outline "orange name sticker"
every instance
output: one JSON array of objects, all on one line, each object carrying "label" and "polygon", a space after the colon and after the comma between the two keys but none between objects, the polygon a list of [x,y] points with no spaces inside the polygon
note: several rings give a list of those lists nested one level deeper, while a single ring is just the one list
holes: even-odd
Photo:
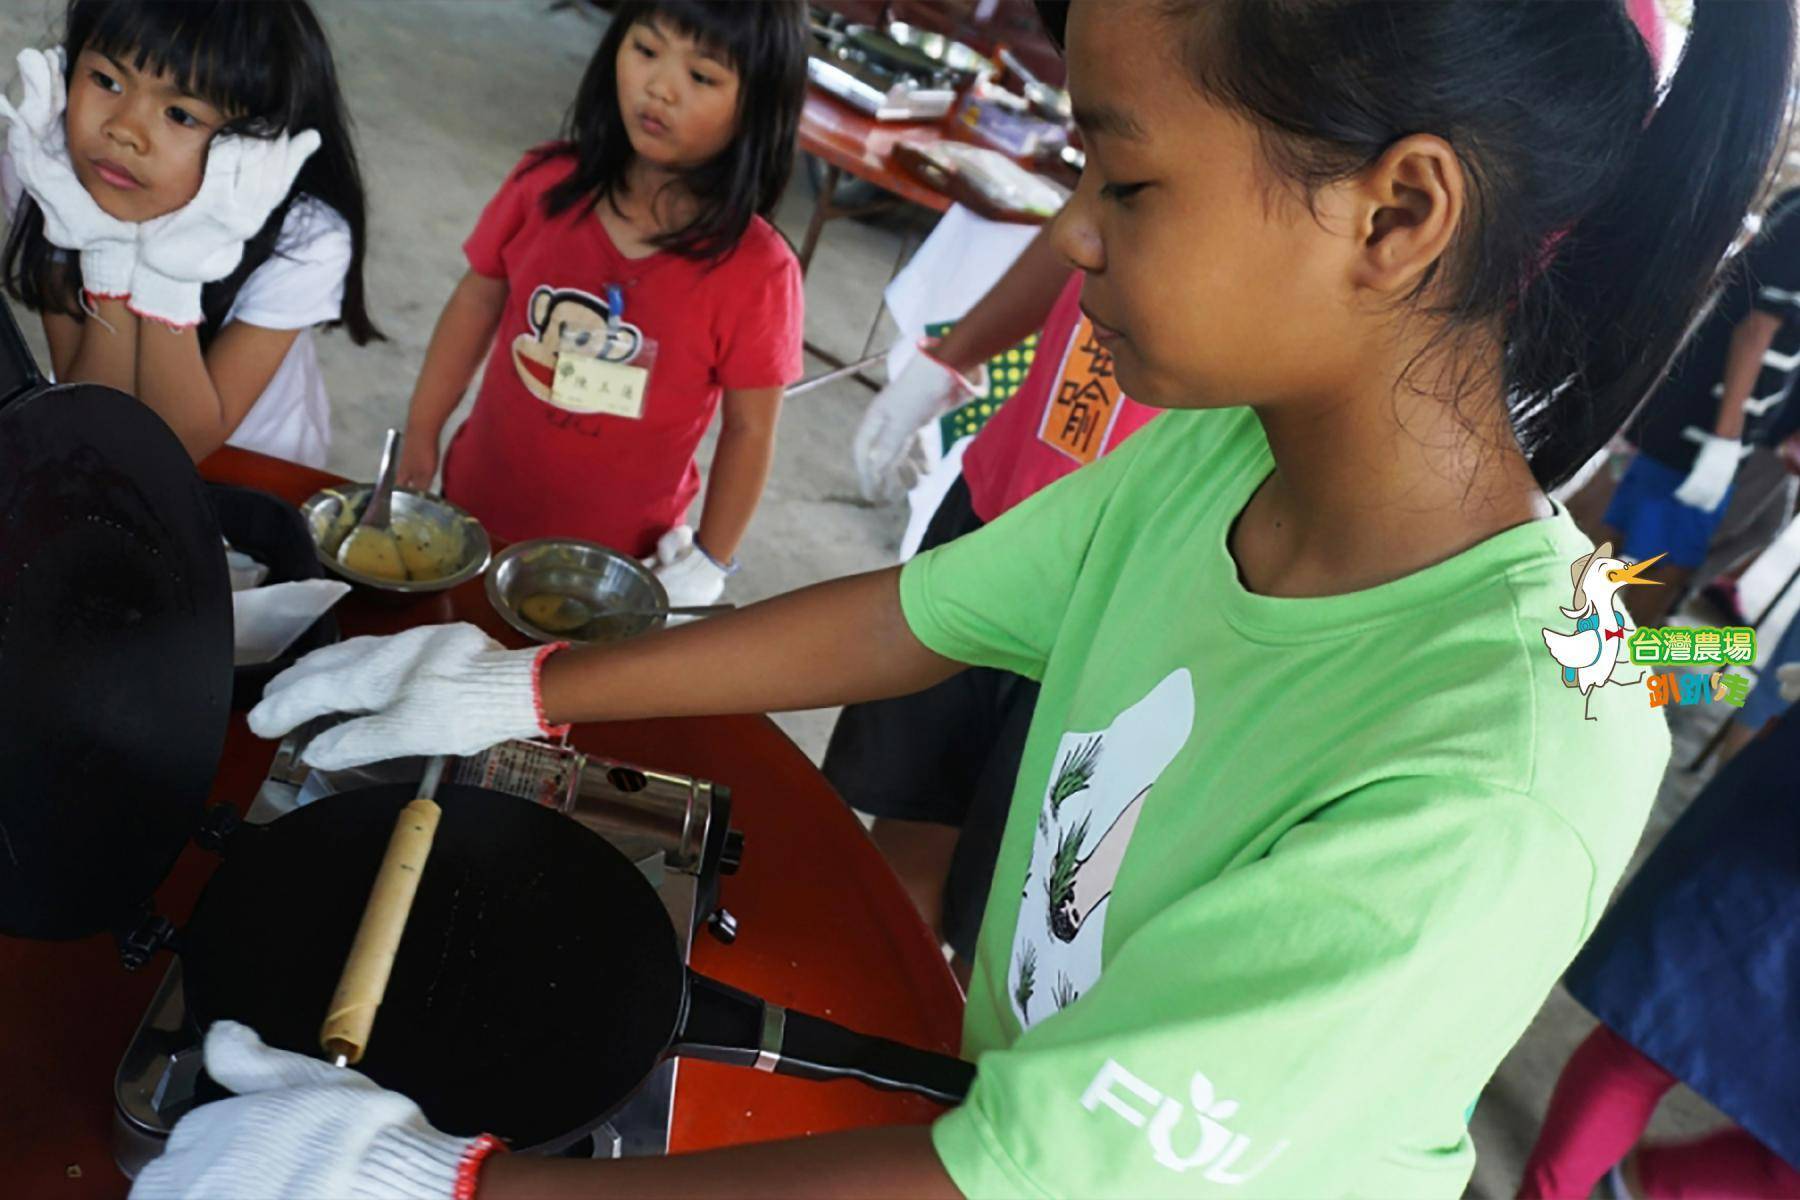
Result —
[{"label": "orange name sticker", "polygon": [[1121,391],[1114,374],[1113,355],[1094,338],[1090,320],[1082,316],[1065,349],[1055,389],[1046,407],[1038,435],[1041,442],[1085,466],[1101,455],[1120,407]]}]

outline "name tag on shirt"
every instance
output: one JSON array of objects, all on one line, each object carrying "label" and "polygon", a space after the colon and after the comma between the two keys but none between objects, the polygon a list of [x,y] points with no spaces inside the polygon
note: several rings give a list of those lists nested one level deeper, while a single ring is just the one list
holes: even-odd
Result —
[{"label": "name tag on shirt", "polygon": [[636,420],[642,418],[649,373],[644,367],[573,354],[558,354],[550,400],[552,404],[568,411],[585,414],[605,414]]},{"label": "name tag on shirt", "polygon": [[1057,384],[1045,408],[1038,435],[1040,441],[1084,466],[1102,454],[1113,423],[1120,409],[1121,390],[1114,375],[1112,354],[1093,337],[1091,322],[1084,315],[1074,330],[1066,348]]}]

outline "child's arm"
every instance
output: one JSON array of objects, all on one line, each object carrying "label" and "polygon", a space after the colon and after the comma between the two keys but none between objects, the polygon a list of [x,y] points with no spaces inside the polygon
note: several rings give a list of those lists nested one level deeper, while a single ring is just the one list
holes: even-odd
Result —
[{"label": "child's arm", "polygon": [[133,395],[164,419],[196,462],[224,445],[265,389],[300,331],[267,329],[235,321],[225,327],[203,355],[195,329],[173,330],[157,322],[140,320],[121,299],[99,299],[94,316],[81,323],[63,314],[46,313],[42,319],[58,381],[101,383]]},{"label": "child's arm", "polygon": [[933,352],[940,362],[966,373],[1041,329],[1073,268],[1052,245],[1047,224],[987,293],[967,312],[940,341]]},{"label": "child's arm", "polygon": [[1745,405],[1763,367],[1764,357],[1784,322],[1782,317],[1760,310],[1753,310],[1734,330],[1728,350],[1720,408],[1714,432],[1716,436],[1738,442],[1743,434]]},{"label": "child's arm", "polygon": [[57,380],[64,383],[85,382],[99,383],[129,394],[136,394],[138,318],[130,312],[122,299],[97,299],[94,313],[83,322],[61,313],[44,312],[42,322],[51,353],[52,367]]},{"label": "child's arm", "polygon": [[471,753],[510,738],[556,736],[568,722],[803,709],[901,695],[927,688],[959,671],[962,664],[934,652],[911,630],[900,601],[899,567],[810,587],[724,616],[620,643],[567,649],[504,650],[473,625],[422,626],[391,637],[359,637],[315,652],[273,682],[248,719],[253,732],[271,739],[326,713],[366,714],[332,728],[308,744],[307,763],[325,770],[418,753]]},{"label": "child's arm", "polygon": [[479,1171],[477,1200],[559,1200],[602,1195],[620,1200],[685,1197],[775,1197],[802,1200],[808,1197],[905,1197],[920,1200],[960,1200],[961,1194],[934,1152],[929,1126],[902,1126],[841,1131],[816,1137],[746,1145],[677,1156],[626,1158],[603,1163],[522,1155],[491,1156]]},{"label": "child's arm", "polygon": [[200,189],[187,204],[141,225],[126,224],[102,213],[61,157],[41,154],[32,160],[42,179],[25,181],[49,221],[63,227],[75,221],[85,232],[64,228],[52,244],[81,247],[81,283],[95,302],[94,315],[82,323],[54,314],[44,320],[59,378],[104,383],[136,396],[169,424],[194,459],[201,459],[224,443],[274,376],[299,330],[271,330],[240,322],[226,326],[202,354],[197,329],[204,317],[202,297],[205,284],[228,276],[241,260],[247,232],[260,228],[291,188],[303,164],[320,143],[315,130],[267,138],[222,137],[210,143]]},{"label": "child's arm", "polygon": [[727,563],[734,557],[762,495],[774,452],[776,430],[784,388],[725,391],[722,406],[722,426],[711,468],[701,522],[695,539],[716,562]]},{"label": "child's arm", "polygon": [[447,302],[432,335],[410,403],[398,480],[401,485],[427,490],[437,474],[442,428],[461,400],[490,347],[500,321],[509,290],[506,279],[486,277],[472,270],[466,272]]},{"label": "child's arm", "polygon": [[177,330],[153,321],[141,321],[138,329],[137,397],[167,422],[196,462],[223,446],[262,394],[301,331],[268,329],[234,321],[224,327],[203,354],[196,328]]},{"label": "child's arm", "polygon": [[894,500],[912,487],[918,473],[912,462],[918,431],[975,392],[968,380],[977,367],[1042,328],[1072,269],[1051,243],[1047,227],[1034,238],[997,283],[928,352],[919,354],[872,399],[852,439],[852,460],[863,496],[872,501]]},{"label": "child's arm", "polygon": [[1708,512],[1720,506],[1735,476],[1739,461],[1746,403],[1763,366],[1763,359],[1783,321],[1782,316],[1754,309],[1734,328],[1727,354],[1719,410],[1714,433],[1701,445],[1689,474],[1675,492],[1676,501]]},{"label": "child's arm", "polygon": [[[371,1194],[425,1197],[480,1196],[485,1200],[609,1197],[917,1197],[923,1200],[960,1200],[961,1193],[939,1162],[928,1126],[875,1127],[677,1156],[653,1156],[596,1162],[494,1153],[475,1139],[431,1129],[405,1097],[376,1087],[354,1072],[335,1070],[313,1058],[265,1046],[254,1031],[228,1021],[216,1023],[206,1042],[206,1067],[214,1079],[239,1095],[232,1102],[199,1106],[184,1118],[170,1149],[145,1168],[137,1192],[162,1196],[235,1196],[265,1194],[277,1163],[285,1194],[332,1196]],[[346,1143],[347,1128],[361,1135]]]},{"label": "child's arm", "polygon": [[992,525],[898,568],[828,582],[721,616],[620,643],[560,650],[505,650],[473,625],[424,626],[387,638],[358,638],[316,651],[273,682],[248,720],[258,737],[276,738],[321,715],[340,712],[354,718],[315,738],[306,752],[309,765],[329,770],[412,754],[469,753],[508,739],[549,736],[573,722],[805,709],[909,694],[948,678],[971,662],[1040,678],[1063,628],[1064,615],[1110,496],[1156,439],[1134,440],[1053,488],[1043,490]]},{"label": "child's arm", "polygon": [[963,669],[961,664],[932,652],[914,635],[901,610],[898,567],[816,585],[714,618],[626,642],[574,648],[551,655],[542,667],[541,692],[545,721],[550,724],[653,717],[797,710],[903,695],[929,687]]}]

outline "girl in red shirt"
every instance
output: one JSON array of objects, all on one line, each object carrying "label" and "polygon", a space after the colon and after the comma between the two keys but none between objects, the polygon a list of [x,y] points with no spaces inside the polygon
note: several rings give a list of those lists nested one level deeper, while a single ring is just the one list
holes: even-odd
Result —
[{"label": "girl in red shirt", "polygon": [[[562,140],[529,152],[490,202],[463,248],[470,267],[441,314],[412,397],[400,478],[408,486],[428,487],[437,470],[441,432],[485,355],[486,367],[473,411],[444,456],[444,492],[506,541],[556,535],[584,538],[654,561],[674,604],[707,604],[718,597],[767,479],[782,391],[802,370],[803,293],[797,259],[768,220],[791,169],[805,82],[805,16],[800,0],[751,5],[670,0],[622,4],[585,73]],[[722,402],[723,424],[698,531],[686,523],[701,482],[694,451]]]}]

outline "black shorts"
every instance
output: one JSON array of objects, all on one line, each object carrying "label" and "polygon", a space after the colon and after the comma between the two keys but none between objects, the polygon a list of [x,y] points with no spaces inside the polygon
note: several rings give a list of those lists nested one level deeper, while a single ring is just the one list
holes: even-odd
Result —
[{"label": "black shorts", "polygon": [[[1035,682],[1005,671],[975,666],[921,693],[845,707],[833,732],[823,763],[823,773],[853,809],[882,818],[931,822],[960,828],[943,899],[944,934],[956,952],[971,961],[1029,725],[1039,692]],[[944,544],[982,526],[972,509],[966,483],[959,478],[934,514],[921,543],[921,550]]]}]

